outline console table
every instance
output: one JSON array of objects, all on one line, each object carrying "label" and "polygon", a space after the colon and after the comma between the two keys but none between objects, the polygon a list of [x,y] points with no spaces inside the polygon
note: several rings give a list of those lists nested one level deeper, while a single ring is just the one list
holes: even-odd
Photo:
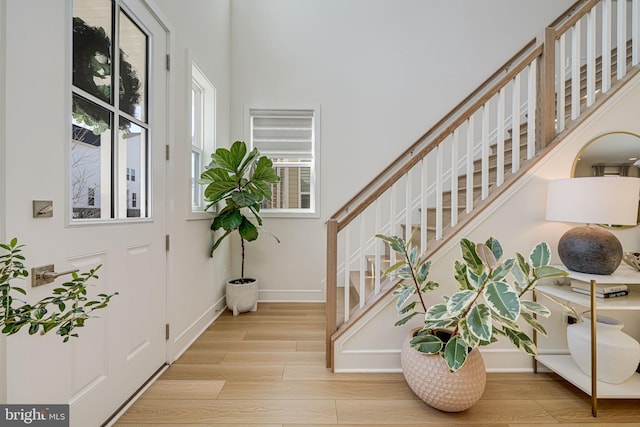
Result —
[{"label": "console table", "polygon": [[[596,311],[602,310],[611,311],[640,311],[640,273],[624,263],[611,275],[599,275],[580,273],[568,271],[570,280],[590,283],[591,291],[590,295],[585,295],[572,291],[568,285],[539,285],[534,293],[534,300],[538,293],[588,308],[591,313],[591,376],[585,375],[574,362],[570,354],[557,354],[537,355],[534,360],[534,372],[537,372],[537,361],[542,364],[591,396],[592,416],[597,417],[597,398],[640,398],[640,373],[635,373],[633,377],[621,384],[609,384],[597,380],[596,319]],[[629,284],[630,295],[608,299],[603,299],[595,297],[595,289],[596,283],[607,284]],[[537,346],[537,338],[534,333],[534,342]]]}]

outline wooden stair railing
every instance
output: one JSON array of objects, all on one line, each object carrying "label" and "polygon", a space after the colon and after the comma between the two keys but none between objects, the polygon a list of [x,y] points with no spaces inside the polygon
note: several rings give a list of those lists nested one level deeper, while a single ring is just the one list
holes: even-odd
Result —
[{"label": "wooden stair railing", "polygon": [[[431,256],[511,185],[571,129],[578,125],[625,83],[638,73],[640,37],[640,0],[632,0],[630,14],[625,1],[618,2],[614,12],[611,0],[582,0],[577,2],[545,30],[544,40],[528,44],[393,162],[333,215],[327,222],[327,275],[326,279],[327,317],[327,366],[333,368],[334,342],[396,285],[380,276],[386,265],[396,260],[374,234],[400,234],[408,238],[413,228],[419,227],[415,242],[427,256]],[[587,61],[583,65],[580,53],[587,51]],[[596,53],[597,39],[605,48]],[[611,28],[618,28],[615,39],[611,35]]]}]

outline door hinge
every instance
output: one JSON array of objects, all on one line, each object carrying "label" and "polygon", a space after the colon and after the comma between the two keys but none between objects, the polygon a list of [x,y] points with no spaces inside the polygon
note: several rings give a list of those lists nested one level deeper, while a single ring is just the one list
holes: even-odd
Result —
[{"label": "door hinge", "polygon": [[165,152],[166,154],[166,161],[169,161],[170,159],[170,147],[167,143]]},{"label": "door hinge", "polygon": [[171,63],[170,56],[168,53],[166,56],[166,70],[170,70]]},{"label": "door hinge", "polygon": [[169,340],[170,336],[170,325],[167,323],[165,326],[165,339],[168,340]]},{"label": "door hinge", "polygon": [[165,237],[165,250],[168,251],[170,250],[170,235],[167,234]]}]

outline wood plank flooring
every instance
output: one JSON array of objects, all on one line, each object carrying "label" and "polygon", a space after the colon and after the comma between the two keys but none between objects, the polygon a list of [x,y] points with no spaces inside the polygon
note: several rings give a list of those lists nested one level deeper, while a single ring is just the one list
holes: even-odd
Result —
[{"label": "wood plank flooring", "polygon": [[599,417],[591,417],[589,397],[553,374],[489,374],[487,387],[482,399],[472,408],[464,412],[452,414],[434,410],[416,398],[404,381],[402,374],[333,374],[324,367],[324,305],[309,303],[260,303],[257,312],[233,317],[230,312],[224,313],[145,393],[117,422],[115,426],[189,426],[272,427],[383,426],[390,427],[413,426],[535,427],[554,426],[611,426],[615,425],[640,426],[640,400],[599,400]]}]

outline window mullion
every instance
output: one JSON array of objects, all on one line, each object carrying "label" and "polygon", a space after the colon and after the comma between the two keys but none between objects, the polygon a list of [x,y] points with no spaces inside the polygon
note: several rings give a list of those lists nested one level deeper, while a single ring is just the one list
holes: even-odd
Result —
[{"label": "window mullion", "polygon": [[128,198],[125,172],[127,164],[126,159],[126,143],[122,137],[120,124],[121,120],[119,89],[120,85],[120,49],[119,45],[120,41],[120,4],[117,0],[114,12],[114,27],[113,32],[112,75],[113,79],[112,84],[112,99],[114,115],[114,125],[112,177],[113,184],[112,185],[113,190],[111,194],[114,208],[113,210],[114,218],[126,218],[127,196]]}]

